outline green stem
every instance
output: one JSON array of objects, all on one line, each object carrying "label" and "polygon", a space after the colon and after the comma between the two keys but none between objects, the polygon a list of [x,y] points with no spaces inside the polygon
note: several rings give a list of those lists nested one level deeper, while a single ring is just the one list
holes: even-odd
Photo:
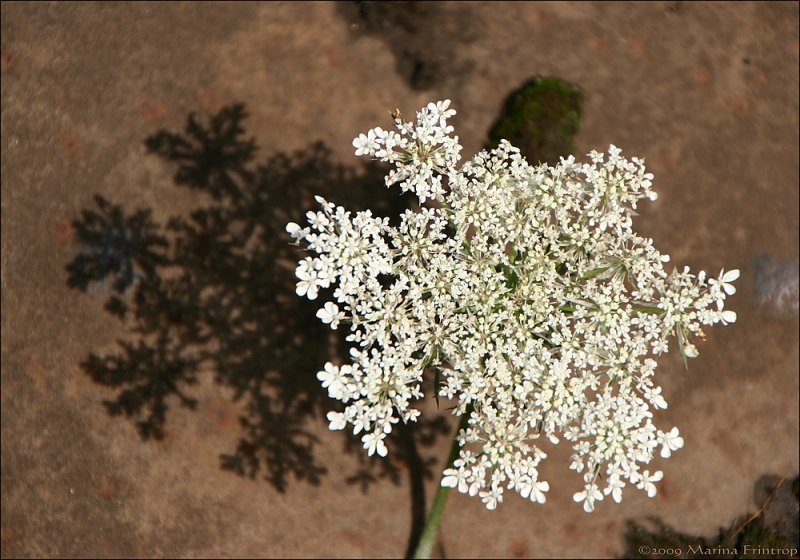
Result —
[{"label": "green stem", "polygon": [[645,306],[640,306],[638,307],[633,307],[633,311],[640,313],[661,315],[666,312],[662,309],[657,307]]},{"label": "green stem", "polygon": [[[412,557],[415,559],[429,559],[435,542],[437,533],[445,507],[451,488],[447,487],[443,487],[440,482],[427,520],[416,549]],[[455,461],[458,458],[461,447],[458,442],[458,433],[467,426],[471,410],[470,406],[466,412],[462,415],[456,432],[445,469],[452,468]]]}]

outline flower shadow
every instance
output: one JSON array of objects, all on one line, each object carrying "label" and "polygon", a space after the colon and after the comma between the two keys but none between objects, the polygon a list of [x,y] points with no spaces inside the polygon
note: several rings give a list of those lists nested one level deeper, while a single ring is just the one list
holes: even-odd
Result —
[{"label": "flower shadow", "polygon": [[[115,397],[104,402],[109,414],[133,419],[142,439],[163,439],[171,406],[198,408],[192,387],[198,384],[200,371],[213,371],[215,382],[227,388],[245,412],[240,419],[242,434],[234,450],[220,454],[221,468],[251,478],[261,477],[283,493],[292,479],[318,485],[327,470],[317,456],[319,426],[335,406],[314,375],[332,355],[347,356],[343,336],[334,336],[315,316],[318,305],[295,295],[294,268],[298,255],[283,227],[313,208],[316,193],[354,210],[370,208],[378,215],[397,216],[410,201],[382,187],[384,171],[373,164],[355,170],[333,162],[330,150],[321,142],[294,153],[273,155],[261,163],[255,163],[256,142],[245,135],[246,107],[234,104],[209,117],[207,125],[190,113],[184,132],[159,131],[144,142],[149,152],[175,167],[174,184],[198,192],[198,206],[187,215],[174,215],[164,224],[157,223],[150,209],[129,210],[95,195],[95,208],[85,209],[74,223],[80,250],[68,267],[69,285],[86,293],[101,285],[106,310],[124,322],[130,333],[111,354],[90,354],[81,366],[94,381],[117,391]],[[432,458],[423,456],[423,448],[432,446],[438,435],[450,433],[447,422],[441,417],[398,429],[389,442],[391,460],[367,458],[359,440],[344,432],[343,448],[359,458],[359,468],[346,479],[363,490],[385,478],[399,485],[406,470],[410,475],[414,522],[409,547],[421,528],[425,513],[423,479],[432,476]]]}]

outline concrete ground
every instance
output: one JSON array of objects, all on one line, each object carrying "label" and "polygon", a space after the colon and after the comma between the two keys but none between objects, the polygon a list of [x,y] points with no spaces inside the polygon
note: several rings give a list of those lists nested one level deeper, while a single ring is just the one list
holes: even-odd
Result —
[{"label": "concrete ground", "polygon": [[[204,113],[238,101],[248,106],[247,130],[260,145],[259,159],[304,148],[319,139],[332,149],[332,161],[355,168],[351,138],[375,125],[390,126],[387,109],[399,108],[406,116],[431,99],[451,98],[459,114],[454,122],[468,156],[479,149],[507,94],[533,75],[554,75],[579,85],[585,90],[584,125],[577,139],[578,155],[613,144],[648,160],[660,198],[642,209],[637,228],[678,264],[715,272],[723,267],[743,270],[731,306],[740,316],[735,326],[714,328],[687,372],[676,355],[662,358],[657,374],[670,405],[661,422],[678,425],[687,445],[671,459],[657,463],[666,475],[655,500],[630,491],[620,506],[606,501],[590,516],[570,500],[580,481],[568,468],[567,449],[554,452],[545,471],[552,489],[543,507],[510,497],[496,512],[485,511],[479,500],[455,494],[447,507],[438,552],[450,557],[614,557],[623,551],[624,520],[656,515],[680,531],[711,536],[733,518],[755,508],[753,485],[765,473],[792,477],[798,470],[798,3],[454,3],[413,5],[413,24],[403,30],[355,7],[330,3],[2,3],[2,557],[398,557],[404,554],[411,518],[408,482],[401,467],[399,486],[383,479],[362,493],[346,480],[360,462],[320,420],[308,422],[317,461],[327,469],[318,486],[290,478],[283,494],[259,476],[252,479],[221,469],[219,456],[235,449],[241,436],[241,406],[211,372],[198,372],[195,411],[170,403],[162,441],[140,439],[134,419],[110,417],[102,401],[114,398],[117,390],[92,381],[81,365],[91,353],[109,355],[131,331],[103,309],[103,289],[84,292],[68,287],[66,266],[80,250],[71,224],[97,193],[128,209],[152,208],[155,220],[188,213],[197,198],[172,184],[173,167],[146,153],[142,140],[160,128],[181,129],[189,111]],[[450,446],[445,436],[428,452],[441,464]],[[426,482],[430,497],[437,481]]]}]

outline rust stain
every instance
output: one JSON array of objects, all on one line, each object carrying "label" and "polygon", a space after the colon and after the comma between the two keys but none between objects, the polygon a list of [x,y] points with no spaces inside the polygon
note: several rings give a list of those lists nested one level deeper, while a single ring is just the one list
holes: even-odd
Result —
[{"label": "rust stain", "polygon": [[13,71],[17,64],[18,58],[16,52],[9,50],[5,50],[0,57],[3,72],[13,72]]},{"label": "rust stain", "polygon": [[518,539],[513,541],[509,549],[511,556],[515,558],[528,558],[530,555],[529,550],[527,544],[523,541]]},{"label": "rust stain", "polygon": [[652,157],[653,158],[648,160],[648,162],[654,171],[661,172],[671,169],[674,165],[674,161],[669,155],[665,154],[657,154]]},{"label": "rust stain", "polygon": [[580,534],[577,525],[573,522],[569,522],[563,526],[562,530],[562,534],[565,538],[569,539],[573,539],[577,538]]},{"label": "rust stain", "polygon": [[208,405],[208,410],[207,415],[212,425],[220,429],[227,431],[237,431],[239,426],[238,417],[238,411],[233,404],[229,400],[220,398],[214,398]]},{"label": "rust stain", "polygon": [[68,133],[63,133],[59,138],[59,146],[64,153],[71,156],[77,153],[82,150],[82,145],[80,141],[77,137],[73,135]]},{"label": "rust stain", "polygon": [[599,54],[603,56],[607,55],[608,49],[608,45],[606,41],[601,37],[594,39],[591,43],[591,47]]},{"label": "rust stain", "polygon": [[705,65],[701,64],[693,67],[690,72],[690,77],[695,84],[702,89],[707,91],[711,89],[712,79],[712,74],[709,68]]},{"label": "rust stain", "polygon": [[11,535],[11,531],[6,527],[0,526],[0,549],[4,558],[18,555],[20,553],[16,551],[17,540]]},{"label": "rust stain", "polygon": [[543,9],[539,9],[536,13],[537,19],[539,23],[550,24],[556,21],[558,17],[554,12],[547,10]]},{"label": "rust stain", "polygon": [[326,61],[330,67],[339,68],[343,66],[343,62],[341,56],[341,50],[334,47],[330,47],[325,50]]},{"label": "rust stain", "polygon": [[361,550],[365,550],[366,546],[365,538],[362,534],[354,531],[345,529],[339,532],[341,539],[351,545]]},{"label": "rust stain", "polygon": [[111,478],[106,476],[102,480],[100,488],[100,495],[103,499],[108,500],[112,500],[118,496],[120,491],[120,484],[115,480]]},{"label": "rust stain", "polygon": [[753,111],[753,107],[751,102],[744,96],[738,96],[729,103],[729,107],[732,112],[739,117],[747,117],[751,115]]},{"label": "rust stain", "polygon": [[52,235],[55,242],[59,248],[64,248],[70,245],[74,237],[75,232],[71,220],[65,218],[61,218],[52,224]]},{"label": "rust stain", "polygon": [[198,92],[196,97],[199,105],[205,110],[210,113],[216,113],[228,104],[227,103],[223,95],[216,91],[208,89],[203,89]]},{"label": "rust stain", "polygon": [[141,99],[139,104],[141,113],[147,122],[156,123],[161,121],[166,117],[168,112],[166,104],[162,100],[152,96],[146,96]]}]

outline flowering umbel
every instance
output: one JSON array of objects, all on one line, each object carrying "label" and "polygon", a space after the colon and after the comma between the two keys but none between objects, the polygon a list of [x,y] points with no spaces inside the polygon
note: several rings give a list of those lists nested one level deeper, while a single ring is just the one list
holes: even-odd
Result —
[{"label": "flowering umbel", "polygon": [[721,271],[717,279],[683,270],[664,271],[669,259],[631,229],[638,200],[657,198],[642,159],[624,159],[612,144],[607,154],[590,152],[590,163],[577,163],[571,155],[554,167],[529,165],[507,141],[458,167],[460,144],[447,120],[456,112],[443,100],[419,110],[415,124],[395,118],[397,132],[375,128],[353,140],[357,153],[395,164],[385,181],[433,203],[416,211],[404,211],[398,228],[366,211],[353,214],[317,196],[321,211],[307,213],[308,228],[291,222],[286,229],[295,240],[305,242],[312,253],[297,266],[297,294],[316,300],[320,289],[335,287],[333,298],[317,314],[327,324],[350,324],[351,363],[339,366],[329,363],[317,375],[331,397],[344,403],[344,411],[327,414],[332,431],[351,425],[369,454],[388,455],[385,439],[397,422],[412,422],[421,414],[411,404],[422,397],[423,371],[435,371],[437,395],[456,401],[453,414],[468,414],[468,425],[456,435],[461,446],[460,457],[443,473],[442,484],[479,497],[490,510],[502,501],[505,488],[541,504],[550,485],[539,478],[538,465],[547,456],[536,444],[541,436],[556,444],[563,438],[574,447],[571,469],[583,474],[584,488],[573,496],[589,513],[605,495],[619,503],[625,485],[634,485],[652,497],[663,472],[644,469],[658,452],[665,458],[684,445],[677,428],[665,432],[654,426],[652,410],[668,406],[653,378],[657,355],[666,352],[673,337],[684,360],[699,354],[693,340],[704,336],[700,326],[734,322],[737,314],[723,307],[739,271]]}]

